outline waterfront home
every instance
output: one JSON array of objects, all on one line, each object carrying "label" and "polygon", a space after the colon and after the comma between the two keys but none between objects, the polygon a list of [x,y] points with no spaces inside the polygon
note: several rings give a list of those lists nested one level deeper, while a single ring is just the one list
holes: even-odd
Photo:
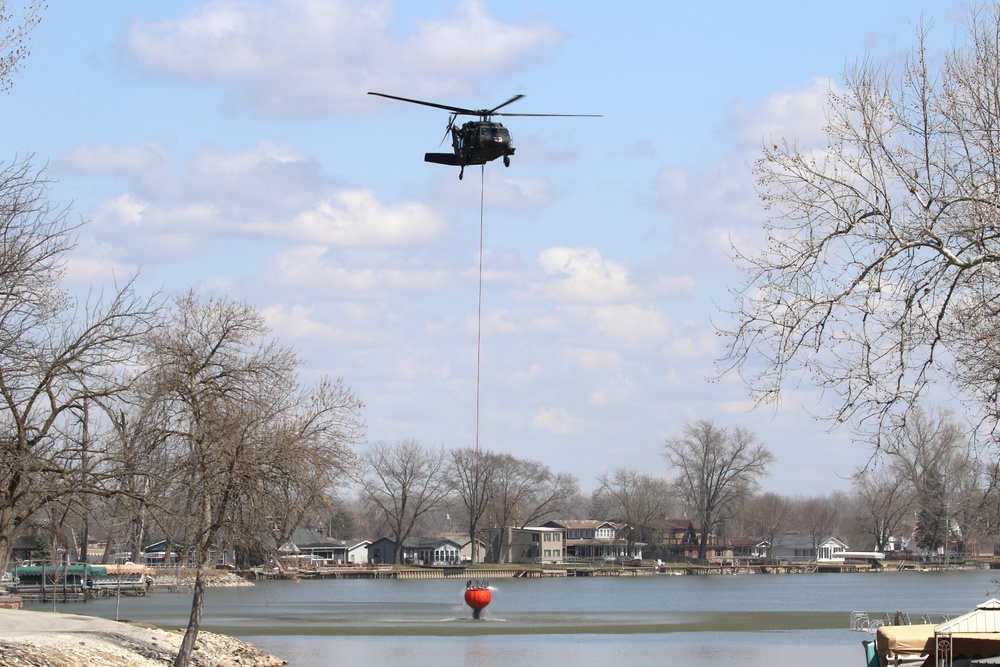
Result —
[{"label": "waterfront home", "polygon": [[[449,566],[458,565],[462,562],[461,547],[458,543],[444,537],[408,537],[402,543],[401,558],[403,564],[434,566]],[[376,564],[393,563],[396,545],[395,541],[387,536],[368,544],[368,562]]]},{"label": "waterfront home", "polygon": [[795,533],[787,533],[776,538],[775,543],[772,547],[770,557],[775,560],[792,561],[830,561],[843,560],[842,552],[848,551],[848,545],[833,536],[824,538],[817,543],[812,536]]},{"label": "waterfront home", "polygon": [[566,554],[565,547],[565,529],[561,527],[547,526],[527,526],[518,528],[507,526],[503,549],[505,557],[503,562],[516,563],[558,564],[563,562]]},{"label": "waterfront home", "polygon": [[[721,536],[710,532],[706,538],[706,551],[705,558],[708,562],[718,564],[729,564],[754,562],[766,558],[770,544],[764,540],[740,536]],[[657,552],[667,558],[678,559],[697,559],[702,532],[701,526],[687,519],[675,519],[667,518],[663,541],[655,547]]]},{"label": "waterfront home", "polygon": [[719,554],[718,561],[725,564],[744,564],[759,561],[767,557],[770,544],[766,541],[754,538],[740,537],[723,537],[718,540],[719,544],[717,550]]},{"label": "waterfront home", "polygon": [[602,560],[641,559],[643,543],[631,543],[624,536],[629,529],[627,525],[620,525],[610,521],[592,520],[553,520],[542,525],[546,527],[562,528],[565,532],[565,554],[568,559],[593,560]]},{"label": "waterfront home", "polygon": [[460,560],[464,563],[483,562],[485,554],[487,553],[487,546],[483,541],[477,538],[474,543],[467,533],[459,533],[449,532],[441,534],[441,536],[454,542],[460,546]]},{"label": "waterfront home", "polygon": [[344,540],[318,535],[301,534],[297,530],[293,536],[295,549],[300,559],[316,564],[333,565],[363,564],[368,562],[368,549],[371,543],[369,540],[361,539]]},{"label": "waterfront home", "polygon": [[[702,533],[702,528],[688,519],[677,519],[667,518],[663,541],[658,549],[668,557],[676,559],[694,559],[699,557],[699,544]],[[709,533],[706,538],[707,546],[705,558],[709,560],[723,560],[728,556],[725,541],[713,534]]]}]

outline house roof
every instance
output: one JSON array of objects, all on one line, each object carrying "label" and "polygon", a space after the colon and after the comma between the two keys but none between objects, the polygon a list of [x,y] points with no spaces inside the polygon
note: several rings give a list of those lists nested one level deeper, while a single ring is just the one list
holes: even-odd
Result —
[{"label": "house roof", "polygon": [[696,523],[690,519],[684,518],[672,518],[668,517],[665,522],[668,529],[672,531],[683,530],[690,530],[697,533],[701,531],[701,525]]},{"label": "house roof", "polygon": [[719,539],[724,546],[734,547],[736,546],[751,547],[766,545],[766,541],[752,538],[736,536],[726,536]]},{"label": "house roof", "polygon": [[335,548],[341,549],[349,551],[353,549],[369,545],[371,541],[358,539],[346,540],[340,540],[332,538],[326,538],[316,542],[294,545],[301,549],[312,549]]},{"label": "house roof", "polygon": [[977,606],[976,610],[963,615],[944,623],[937,625],[934,629],[935,634],[965,634],[1000,633],[1000,600],[992,598]]},{"label": "house roof", "polygon": [[561,527],[568,530],[585,529],[596,529],[605,526],[609,526],[614,529],[617,529],[617,524],[611,521],[601,520],[589,520],[567,519],[565,520],[556,520],[550,521],[545,524],[546,527]]},{"label": "house roof", "polygon": [[[409,537],[403,540],[403,547],[406,549],[427,549],[449,544],[459,550],[461,549],[461,545],[450,539],[443,537],[426,537],[420,536],[418,537]],[[389,544],[395,545],[395,541],[391,537],[385,536],[375,542],[385,542]]]},{"label": "house roof", "polygon": [[551,533],[560,533],[565,532],[565,528],[561,527],[543,526],[524,526],[516,530],[528,532]]},{"label": "house roof", "polygon": [[[463,547],[468,546],[471,542],[468,533],[450,533],[442,533],[441,537],[448,539]],[[477,542],[480,544],[485,544],[484,540],[477,538]]]},{"label": "house roof", "polygon": [[[814,549],[813,536],[796,533],[786,533],[775,538],[774,546],[792,549]],[[846,549],[847,545],[843,542],[835,537],[829,536],[818,542],[815,546],[819,547],[827,545],[838,545]]]}]

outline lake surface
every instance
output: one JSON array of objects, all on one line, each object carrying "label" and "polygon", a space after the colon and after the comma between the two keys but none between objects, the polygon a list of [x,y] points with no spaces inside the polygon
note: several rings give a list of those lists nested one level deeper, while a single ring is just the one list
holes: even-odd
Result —
[{"label": "lake surface", "polygon": [[[918,622],[923,614],[961,615],[991,597],[1000,597],[999,572],[980,571],[859,574],[656,576],[613,578],[505,579],[492,581],[493,601],[477,622],[463,602],[465,580],[344,580],[260,582],[254,587],[208,589],[202,628],[245,639],[299,667],[389,662],[414,667],[438,667],[442,664],[517,667],[548,664],[657,665],[663,664],[759,667],[788,666],[864,665],[861,641],[872,635],[848,630],[851,611],[868,611],[873,617],[901,610]],[[118,617],[168,628],[186,626],[191,594],[155,590],[147,598],[121,598]],[[58,606],[59,610],[115,618],[117,602],[112,599]],[[51,609],[51,605],[32,605],[28,608]]]}]

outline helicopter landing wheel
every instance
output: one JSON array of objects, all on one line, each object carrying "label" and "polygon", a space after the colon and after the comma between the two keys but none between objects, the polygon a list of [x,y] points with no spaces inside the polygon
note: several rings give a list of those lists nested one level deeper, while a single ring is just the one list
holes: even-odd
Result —
[{"label": "helicopter landing wheel", "polygon": [[509,156],[504,156],[503,161],[503,163],[505,167],[509,167],[510,165],[510,160]]}]

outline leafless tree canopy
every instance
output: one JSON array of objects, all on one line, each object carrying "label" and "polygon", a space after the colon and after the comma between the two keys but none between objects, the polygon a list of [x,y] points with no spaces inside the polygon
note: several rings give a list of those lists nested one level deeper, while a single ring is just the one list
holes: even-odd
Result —
[{"label": "leafless tree canopy", "polygon": [[771,552],[779,537],[791,528],[795,512],[795,506],[791,500],[772,492],[768,492],[751,497],[741,508],[739,523],[742,527],[742,534],[753,535],[764,539],[768,544]]},{"label": "leafless tree canopy", "polygon": [[486,515],[495,469],[492,464],[497,455],[489,451],[480,451],[472,446],[452,450],[449,477],[453,490],[466,518],[466,528],[471,541],[471,557],[473,563],[481,562],[483,554],[479,553],[479,543],[482,538],[481,531],[483,519]]},{"label": "leafless tree canopy", "polygon": [[871,538],[875,550],[880,551],[886,548],[890,537],[900,535],[904,529],[906,519],[912,515],[917,495],[904,478],[900,469],[886,466],[866,469],[855,478],[854,489],[857,500],[856,513],[852,518],[855,525],[861,532]]},{"label": "leafless tree canopy", "polygon": [[885,434],[881,440],[881,457],[855,475],[854,488],[860,500],[862,521],[875,541],[877,550],[884,548],[889,537],[899,536],[906,519],[921,511],[926,512],[937,504],[943,525],[955,527],[955,538],[966,543],[987,535],[989,519],[987,507],[989,473],[976,458],[973,447],[950,411],[927,412],[918,408],[910,413],[906,421]]},{"label": "leafless tree canopy", "polygon": [[710,420],[701,420],[685,427],[683,436],[666,440],[664,455],[678,474],[675,484],[682,499],[688,506],[701,528],[699,550],[699,558],[706,558],[708,533],[716,531],[732,518],[744,500],[748,499],[757,488],[761,478],[768,474],[767,468],[774,460],[773,454],[747,429],[738,426],[731,430],[718,427]]},{"label": "leafless tree canopy", "polygon": [[359,403],[341,382],[324,382],[312,390],[301,390],[297,378],[298,357],[271,339],[261,315],[249,305],[213,300],[202,302],[191,293],[177,299],[149,340],[140,408],[135,417],[154,441],[154,449],[168,459],[161,496],[154,499],[157,514],[184,530],[181,545],[194,548],[198,565],[191,617],[175,666],[186,665],[199,629],[204,593],[204,571],[212,565],[218,545],[234,540],[251,541],[277,527],[288,526],[289,501],[312,502],[353,464],[352,446],[360,437]]},{"label": "leafless tree canopy", "polygon": [[154,305],[135,296],[130,281],[108,297],[97,296],[82,304],[61,289],[61,271],[66,252],[71,248],[73,227],[67,222],[66,211],[54,208],[46,197],[47,183],[42,172],[25,159],[0,170],[0,416],[0,569],[6,565],[13,533],[21,523],[48,503],[72,494],[104,491],[107,438],[96,422],[84,438],[88,412],[95,414],[114,405],[130,382],[129,365],[153,318]]},{"label": "leafless tree canopy", "polygon": [[642,542],[654,548],[662,539],[665,519],[669,516],[674,497],[673,490],[665,480],[623,468],[618,468],[610,474],[603,474],[598,477],[599,486],[594,495],[594,504],[601,509],[602,517],[624,524],[627,528],[625,535],[630,547],[637,542]]},{"label": "leafless tree canopy", "polygon": [[840,396],[832,418],[877,427],[916,404],[936,376],[949,379],[956,391],[977,400],[979,417],[996,425],[1000,392],[1000,353],[997,345],[1000,280],[1000,10],[994,3],[982,11],[969,12],[964,38],[940,57],[930,51],[928,30],[920,29],[914,50],[902,62],[885,66],[864,59],[847,71],[843,87],[830,91],[825,145],[805,148],[789,137],[768,140],[756,165],[760,194],[769,216],[766,245],[760,250],[735,249],[737,259],[749,274],[746,284],[737,291],[725,368],[737,367],[758,401],[775,401],[784,385],[806,379]]},{"label": "leafless tree canopy", "polygon": [[579,490],[578,479],[567,473],[553,473],[549,467],[537,461],[516,458],[508,454],[496,454],[491,459],[493,472],[489,495],[488,523],[493,527],[491,543],[493,562],[509,562],[511,557],[505,527],[522,527],[542,522],[564,510],[566,501],[576,496]]},{"label": "leafless tree canopy", "polygon": [[832,497],[814,496],[799,500],[795,505],[795,512],[794,523],[798,530],[811,538],[813,548],[817,548],[823,539],[836,534],[841,518],[841,509]]},{"label": "leafless tree canopy", "polygon": [[378,509],[392,534],[395,544],[394,563],[399,564],[401,560],[403,544],[419,520],[442,504],[452,490],[449,478],[448,457],[443,447],[427,447],[412,438],[392,444],[380,441],[371,445],[361,455],[362,466],[360,482],[365,499]]},{"label": "leafless tree canopy", "polygon": [[21,67],[29,51],[29,34],[41,19],[41,13],[45,6],[43,0],[28,0],[24,2],[5,0],[0,0],[0,92],[8,92],[12,84],[12,77]]}]

